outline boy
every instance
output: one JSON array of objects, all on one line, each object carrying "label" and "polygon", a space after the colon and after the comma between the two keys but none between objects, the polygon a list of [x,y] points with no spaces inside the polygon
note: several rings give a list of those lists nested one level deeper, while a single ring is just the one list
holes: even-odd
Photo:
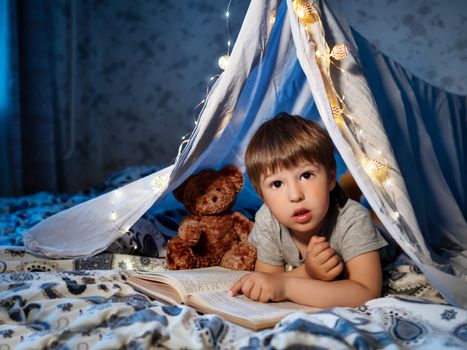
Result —
[{"label": "boy", "polygon": [[[250,235],[251,242],[256,246],[258,255],[254,272],[244,276],[233,285],[230,291],[231,296],[241,293],[253,300],[264,302],[289,300],[301,304],[319,307],[346,306],[354,307],[381,295],[382,274],[378,250],[387,244],[373,226],[368,211],[358,203],[346,198],[336,181],[336,168],[332,141],[326,131],[315,122],[281,112],[273,119],[263,124],[252,137],[246,152],[246,169],[251,182],[265,203],[256,214],[255,225]],[[343,271],[343,278],[335,279]]]}]

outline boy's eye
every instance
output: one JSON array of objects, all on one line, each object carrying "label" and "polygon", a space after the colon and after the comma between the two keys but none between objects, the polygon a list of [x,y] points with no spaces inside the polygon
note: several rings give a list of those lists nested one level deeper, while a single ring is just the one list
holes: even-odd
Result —
[{"label": "boy's eye", "polygon": [[305,172],[304,172],[301,177],[306,180],[310,179],[311,177],[312,179],[313,173],[309,171]]},{"label": "boy's eye", "polygon": [[282,182],[280,181],[273,181],[270,186],[273,188],[280,188],[282,186]]}]

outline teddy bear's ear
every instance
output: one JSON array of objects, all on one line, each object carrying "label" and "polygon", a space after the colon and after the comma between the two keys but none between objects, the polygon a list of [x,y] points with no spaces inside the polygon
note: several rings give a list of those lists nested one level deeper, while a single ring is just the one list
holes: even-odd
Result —
[{"label": "teddy bear's ear", "polygon": [[176,188],[173,192],[174,195],[177,200],[183,203],[183,197],[184,193],[187,183],[186,179],[181,185]]},{"label": "teddy bear's ear", "polygon": [[220,173],[224,176],[225,176],[229,177],[234,184],[237,194],[241,191],[244,181],[244,180],[243,176],[241,172],[237,167],[229,165],[230,166],[226,166],[220,170]]}]

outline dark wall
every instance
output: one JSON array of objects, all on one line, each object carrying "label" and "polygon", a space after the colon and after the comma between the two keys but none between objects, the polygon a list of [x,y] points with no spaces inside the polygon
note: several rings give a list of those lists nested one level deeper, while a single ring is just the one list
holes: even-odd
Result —
[{"label": "dark wall", "polygon": [[[182,1],[116,0],[83,0],[74,2],[74,9],[69,0],[60,0],[54,11],[55,42],[59,113],[61,120],[67,191],[75,191],[99,183],[113,171],[127,166],[145,164],[169,164],[175,159],[182,136],[191,131],[194,125],[194,119],[198,112],[195,107],[205,96],[209,78],[221,72],[217,64],[218,58],[227,52],[226,12],[229,1],[186,0]],[[245,13],[249,4],[248,0],[236,0],[231,3],[229,25],[232,45],[241,25]],[[76,24],[73,32],[73,19]]]},{"label": "dark wall", "polygon": [[434,0],[387,0],[383,1],[373,0],[328,0],[333,7],[344,15],[348,23],[385,54],[399,63],[412,73],[433,85],[455,94],[467,95],[467,0],[448,0],[444,1]]}]

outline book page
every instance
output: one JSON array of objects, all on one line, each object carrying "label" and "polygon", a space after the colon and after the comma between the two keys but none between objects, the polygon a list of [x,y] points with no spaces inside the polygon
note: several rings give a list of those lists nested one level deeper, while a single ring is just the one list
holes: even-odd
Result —
[{"label": "book page", "polygon": [[[203,268],[188,270],[175,270],[162,272],[148,273],[143,273],[138,277],[143,278],[152,279],[174,285],[183,294],[192,294],[205,291],[216,290],[220,290],[227,291],[240,277],[249,272],[231,270],[220,267],[209,267],[207,268]],[[168,280],[172,281],[176,281],[176,283],[173,282],[169,283]]]},{"label": "book page", "polygon": [[216,268],[207,268],[203,269],[170,271],[183,285],[187,294],[192,294],[205,291],[220,290],[226,291],[246,272],[242,271],[238,271]]},{"label": "book page", "polygon": [[282,317],[289,313],[296,311],[308,310],[308,307],[290,302],[264,303],[253,301],[242,295],[233,297],[229,296],[227,292],[223,291],[214,291],[212,292],[206,292],[197,294],[196,296],[190,297],[197,306],[202,304],[207,306],[211,309],[224,313],[233,315],[237,317],[252,320],[273,319]]}]

